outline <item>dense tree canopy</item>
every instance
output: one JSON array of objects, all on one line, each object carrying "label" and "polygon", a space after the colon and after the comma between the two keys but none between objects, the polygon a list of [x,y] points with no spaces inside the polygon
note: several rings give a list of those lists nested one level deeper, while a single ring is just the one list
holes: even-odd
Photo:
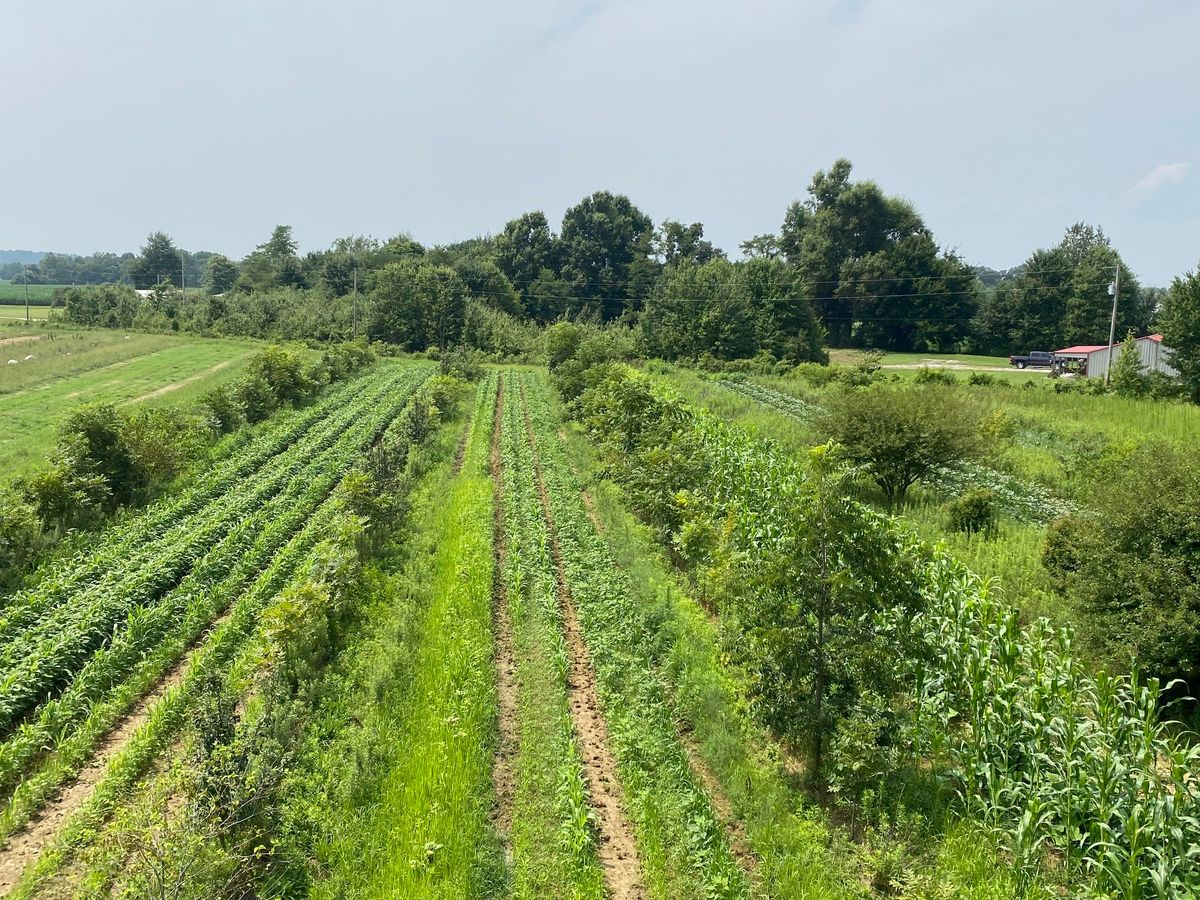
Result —
[{"label": "dense tree canopy", "polygon": [[641,291],[648,287],[653,226],[650,218],[633,204],[627,196],[598,191],[566,211],[561,232],[562,262],[561,277],[569,283],[580,310],[597,314],[604,322],[616,318],[630,308],[629,300],[645,296]]},{"label": "dense tree canopy", "polygon": [[[968,269],[953,256],[940,254],[918,212],[904,199],[887,196],[871,181],[851,182],[851,162],[841,158],[827,171],[817,171],[808,189],[809,199],[790,205],[776,245],[790,264],[795,266],[834,346],[884,347],[892,349],[950,349],[966,336],[974,302],[974,285]],[[760,238],[748,242],[748,252],[769,257],[774,247]]]},{"label": "dense tree canopy", "polygon": [[1136,279],[1101,230],[1079,222],[1068,229],[1061,242],[1053,248],[1035,250],[1016,275],[1001,279],[983,301],[975,328],[979,349],[1003,355],[1034,350],[1052,350],[1080,344],[1107,344],[1111,322],[1112,296],[1110,288],[1120,267],[1120,297],[1117,327],[1119,335],[1131,330],[1140,335],[1148,332],[1153,314]]},{"label": "dense tree canopy", "polygon": [[135,289],[149,289],[162,282],[168,280],[177,286],[184,284],[183,259],[170,237],[163,232],[159,231],[150,234],[130,268],[130,273]]},{"label": "dense tree canopy", "polygon": [[1179,371],[1188,394],[1193,402],[1200,403],[1200,266],[1197,270],[1176,278],[1173,282],[1163,305],[1160,317],[1164,345],[1172,349],[1171,365]]}]

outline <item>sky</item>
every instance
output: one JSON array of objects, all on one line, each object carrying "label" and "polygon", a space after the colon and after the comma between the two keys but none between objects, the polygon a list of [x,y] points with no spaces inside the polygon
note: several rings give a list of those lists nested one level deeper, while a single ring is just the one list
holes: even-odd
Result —
[{"label": "sky", "polygon": [[1198,0],[588,0],[468,0],[415,4],[383,0],[209,0],[203,4],[141,0],[6,1],[0,69],[5,111],[0,142],[0,247],[82,253],[136,249],[151,230],[166,230],[180,246],[242,256],[280,224],[291,224],[303,250],[326,248],[337,236],[410,234],[427,245],[496,232],[522,212],[541,208],[556,225],[567,207],[598,188],[626,194],[652,218],[703,222],[706,236],[736,257],[740,240],[778,229],[790,201],[803,197],[812,174],[847,156],[855,173],[914,203],[940,243],[980,266],[1012,267],[1080,220],[1102,227],[1144,284],[1163,285],[1200,262],[1200,8]]}]

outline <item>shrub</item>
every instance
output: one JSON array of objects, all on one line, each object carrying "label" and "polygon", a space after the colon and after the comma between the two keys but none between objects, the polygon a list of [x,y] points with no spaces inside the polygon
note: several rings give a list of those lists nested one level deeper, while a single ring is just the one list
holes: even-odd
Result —
[{"label": "shrub", "polygon": [[865,469],[882,490],[890,508],[902,501],[911,486],[936,468],[951,466],[981,454],[985,438],[977,404],[969,403],[949,391],[934,386],[912,387],[876,385],[863,390],[844,390],[832,397],[817,422],[827,434],[840,445],[845,458]]},{"label": "shrub", "polygon": [[245,412],[239,393],[236,388],[224,383],[207,392],[201,400],[201,405],[207,412],[217,431],[227,433],[234,431],[245,419]]},{"label": "shrub", "polygon": [[1105,467],[1104,488],[1092,494],[1093,515],[1075,515],[1056,524],[1048,534],[1042,559],[1060,589],[1077,605],[1081,631],[1086,640],[1113,668],[1128,669],[1132,662],[1148,675],[1164,679],[1184,678],[1194,687],[1200,677],[1200,452],[1167,445],[1146,445]]},{"label": "shrub", "polygon": [[969,534],[983,533],[988,534],[994,533],[998,520],[995,494],[992,490],[985,488],[976,488],[965,493],[946,505],[949,529]]},{"label": "shrub", "polygon": [[954,385],[958,383],[957,378],[950,372],[943,368],[926,366],[919,368],[913,382],[923,385],[929,384],[944,385]]},{"label": "shrub", "polygon": [[997,384],[999,380],[996,376],[990,373],[975,371],[970,374],[968,382],[971,386],[993,386]]},{"label": "shrub", "polygon": [[483,371],[480,352],[460,345],[440,353],[439,358],[439,373],[444,376],[450,376],[466,382],[472,382],[477,380],[483,375]]}]

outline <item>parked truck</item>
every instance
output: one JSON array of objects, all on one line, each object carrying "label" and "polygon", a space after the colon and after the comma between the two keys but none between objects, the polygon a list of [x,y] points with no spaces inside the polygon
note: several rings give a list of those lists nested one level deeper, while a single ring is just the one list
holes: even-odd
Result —
[{"label": "parked truck", "polygon": [[1010,365],[1014,366],[1019,369],[1024,369],[1029,367],[1038,368],[1051,368],[1054,364],[1054,357],[1052,353],[1045,351],[1032,351],[1022,355],[1014,355],[1009,357]]}]

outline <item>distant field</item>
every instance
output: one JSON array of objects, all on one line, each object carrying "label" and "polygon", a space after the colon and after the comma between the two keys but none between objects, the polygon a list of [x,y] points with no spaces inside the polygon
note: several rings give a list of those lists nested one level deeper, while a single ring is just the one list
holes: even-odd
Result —
[{"label": "distant field", "polygon": [[[26,309],[23,302],[20,304],[0,303],[0,323],[8,323],[14,321],[25,321]],[[29,309],[29,316],[31,320],[45,320],[48,316],[50,307],[43,305],[36,305],[31,301]]]},{"label": "distant field", "polygon": [[59,423],[72,407],[85,402],[136,403],[190,403],[216,385],[238,374],[255,348],[252,342],[133,334],[127,338],[120,332],[52,332],[8,335],[7,329],[0,331],[0,447],[0,473],[9,478],[25,473],[36,467],[53,447]]},{"label": "distant field", "polygon": [[[987,372],[1002,380],[1024,382],[1030,379],[1043,379],[1048,373],[1049,369],[1031,369],[1019,370],[1011,366],[1007,357],[926,353],[885,353],[881,360],[882,367],[897,374],[903,379],[914,378],[921,368],[927,367],[947,369],[964,377],[975,371]],[[835,349],[830,351],[831,362],[852,366],[864,358],[864,353],[858,350],[844,349]]]},{"label": "distant field", "polygon": [[[19,302],[23,305],[25,298],[25,286],[6,281],[0,281],[0,303],[10,303]],[[65,285],[31,285],[27,288],[31,305],[36,302],[44,304],[49,302],[54,292]]]}]

